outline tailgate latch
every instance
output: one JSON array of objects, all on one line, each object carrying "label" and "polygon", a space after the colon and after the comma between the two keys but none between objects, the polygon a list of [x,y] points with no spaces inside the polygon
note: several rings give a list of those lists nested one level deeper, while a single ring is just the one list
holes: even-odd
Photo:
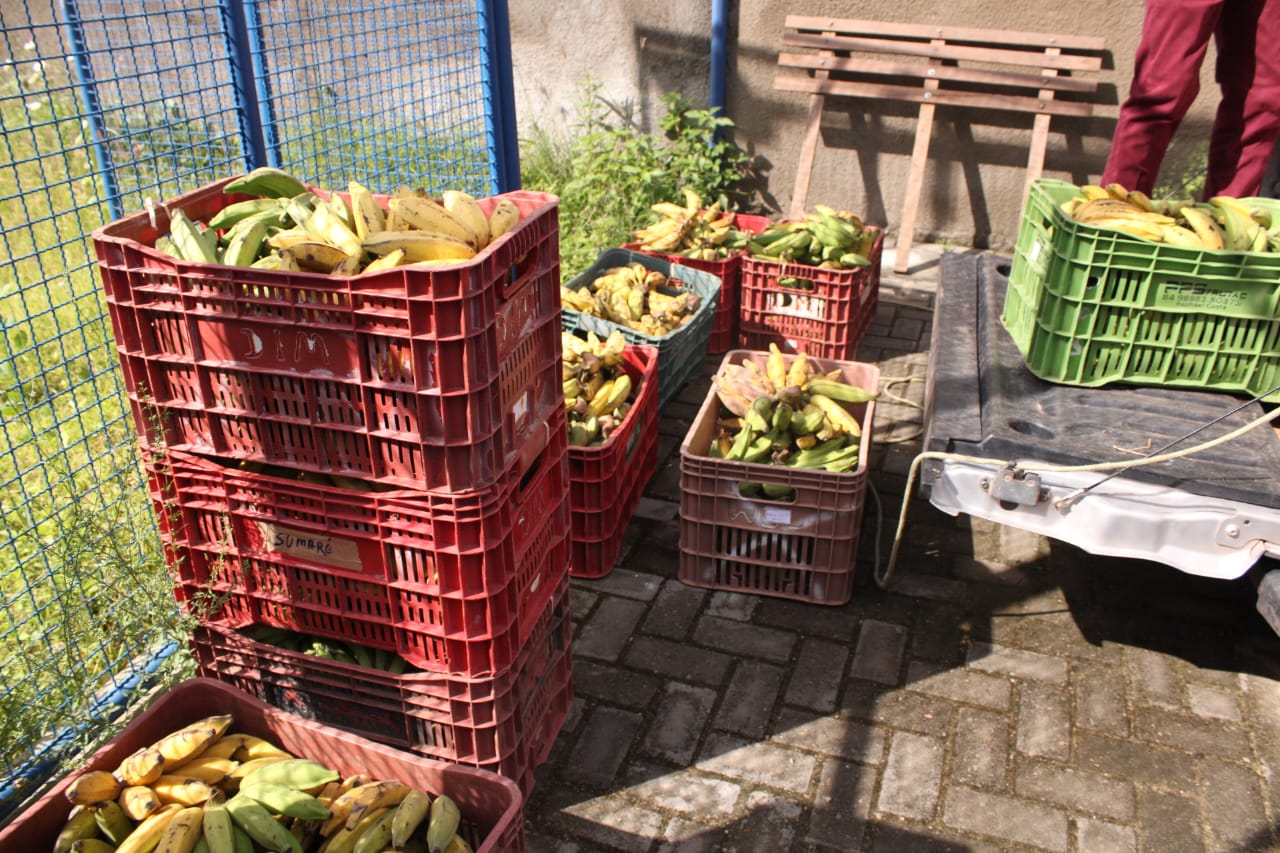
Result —
[{"label": "tailgate latch", "polygon": [[1009,508],[1013,505],[1034,506],[1048,498],[1048,491],[1042,488],[1039,474],[1020,470],[1011,463],[989,478],[983,478],[980,483],[982,488],[994,499]]}]

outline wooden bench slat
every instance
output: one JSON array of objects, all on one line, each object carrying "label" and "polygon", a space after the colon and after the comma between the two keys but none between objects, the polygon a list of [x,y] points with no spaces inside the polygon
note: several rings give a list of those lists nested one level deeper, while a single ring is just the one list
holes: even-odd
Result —
[{"label": "wooden bench slat", "polygon": [[778,61],[779,66],[805,69],[901,77],[917,77],[957,82],[976,83],[1041,90],[1046,88],[1066,92],[1095,92],[1100,84],[1096,79],[1076,77],[1052,77],[1027,72],[993,71],[965,67],[852,57],[841,57],[818,54],[780,53]]},{"label": "wooden bench slat", "polygon": [[775,88],[781,91],[790,91],[814,94],[889,99],[908,102],[1007,110],[1019,112],[1081,117],[1093,116],[1093,104],[1086,102],[1072,102],[1028,96],[1006,95],[941,89],[925,97],[925,90],[915,87],[833,80],[816,80],[811,78],[779,77],[775,79]]},{"label": "wooden bench slat", "polygon": [[783,45],[787,47],[801,47],[838,52],[854,52],[859,51],[917,56],[940,60],[963,60],[1028,67],[1047,68],[1070,71],[1095,71],[1101,68],[1101,57],[1077,55],[1050,55],[1043,52],[962,46],[884,39],[801,34],[783,34]]},{"label": "wooden bench slat", "polygon": [[1101,52],[1105,49],[1105,38],[1067,34],[985,29],[927,24],[918,24],[796,15],[788,15],[785,19],[785,27],[800,30],[861,35],[884,35],[925,40],[938,39],[955,42],[970,42],[1022,46],[1055,47],[1064,50],[1075,50]]}]

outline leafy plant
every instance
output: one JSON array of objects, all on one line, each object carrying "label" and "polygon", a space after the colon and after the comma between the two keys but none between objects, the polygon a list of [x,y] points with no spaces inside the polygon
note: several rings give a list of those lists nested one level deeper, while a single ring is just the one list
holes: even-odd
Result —
[{"label": "leafy plant", "polygon": [[728,209],[742,204],[750,157],[723,136],[734,122],[709,110],[695,109],[676,92],[662,96],[667,113],[660,119],[661,137],[644,131],[633,103],[613,103],[600,94],[600,85],[590,80],[584,84],[575,123],[565,136],[537,127],[522,143],[522,183],[527,188],[556,194],[560,200],[560,243],[562,274],[567,279],[590,267],[601,251],[631,241],[632,231],[654,221],[649,206],[662,200],[683,203],[683,188],[698,192],[708,204],[717,199]]}]

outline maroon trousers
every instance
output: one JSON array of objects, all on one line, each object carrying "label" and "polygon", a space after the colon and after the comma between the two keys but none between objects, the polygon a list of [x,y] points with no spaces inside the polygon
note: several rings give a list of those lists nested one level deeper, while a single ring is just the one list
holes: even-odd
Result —
[{"label": "maroon trousers", "polygon": [[1151,193],[1171,139],[1199,92],[1199,72],[1211,37],[1217,50],[1215,77],[1222,94],[1209,141],[1208,168],[1204,198],[1219,194],[1241,197],[1257,194],[1273,147],[1280,132],[1280,0],[1148,0],[1129,96],[1122,106],[1102,181]]}]

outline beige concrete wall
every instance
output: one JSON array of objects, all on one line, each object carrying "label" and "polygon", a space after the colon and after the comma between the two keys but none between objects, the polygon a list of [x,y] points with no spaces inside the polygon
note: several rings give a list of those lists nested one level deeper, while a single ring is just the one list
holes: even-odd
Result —
[{"label": "beige concrete wall", "polygon": [[[1105,61],[1110,103],[1093,119],[1053,119],[1044,175],[1080,182],[1098,179],[1108,149],[1118,102],[1126,96],[1143,10],[1141,1],[1038,0],[1012,5],[1002,0],[957,0],[946,2],[870,0],[856,5],[815,0],[800,4],[778,0],[739,0],[731,3],[727,113],[736,122],[735,140],[767,164],[763,197],[779,211],[787,210],[793,193],[797,158],[807,110],[807,96],[772,89],[784,20],[789,13],[1103,36],[1109,48]],[[583,81],[590,75],[601,84],[603,96],[637,105],[651,128],[661,113],[660,94],[680,90],[698,107],[708,103],[710,0],[679,4],[647,4],[607,0],[571,8],[533,0],[510,5],[517,112],[522,129],[563,127],[572,123]],[[1003,249],[1013,246],[1020,216],[1032,117],[1009,113],[972,114],[938,109],[915,239]],[[915,129],[915,108],[851,99],[829,99],[808,200],[852,209],[897,233]],[[1174,181],[1201,158],[1218,95],[1212,81],[1213,48],[1203,68],[1201,93],[1167,157],[1161,180]]]}]

